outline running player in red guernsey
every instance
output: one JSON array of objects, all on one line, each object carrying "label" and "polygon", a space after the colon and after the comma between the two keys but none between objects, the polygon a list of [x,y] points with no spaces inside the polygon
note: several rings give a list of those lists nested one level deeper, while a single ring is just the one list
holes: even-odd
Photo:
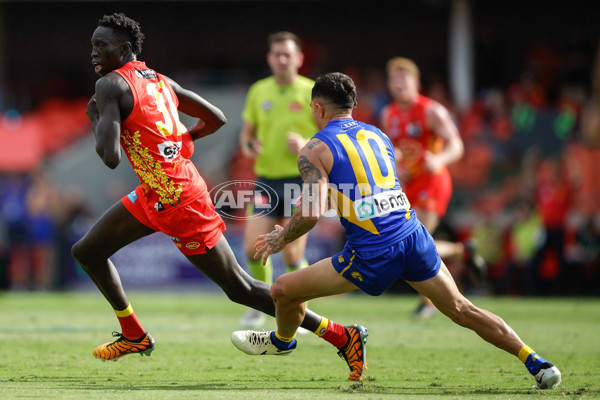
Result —
[{"label": "running player in red guernsey", "polygon": [[[124,246],[157,231],[167,234],[192,264],[221,287],[231,300],[274,316],[275,308],[270,293],[270,285],[249,276],[238,263],[223,233],[225,225],[212,204],[205,183],[190,159],[194,140],[213,133],[227,122],[222,112],[197,94],[186,89],[137,60],[144,37],[137,22],[120,13],[102,17],[92,37],[92,62],[101,78],[96,82],[96,92],[88,103],[87,112],[96,140],[96,152],[111,170],[121,162],[121,146],[140,180],[140,186],[111,207],[72,248],[72,254],[112,306],[121,326],[122,333],[114,333],[116,340],[97,347],[92,354],[103,360],[116,360],[126,354],[150,355],[155,347],[154,339],[141,325],[128,300],[115,267],[109,257]],[[346,328],[309,311],[301,326],[323,337],[339,349],[354,347],[356,340],[351,340]],[[188,131],[179,120],[178,111],[199,119],[197,124]]]},{"label": "running player in red guernsey", "polygon": [[[420,73],[416,64],[411,59],[396,57],[388,61],[386,68],[388,79],[388,88],[393,100],[382,112],[381,129],[392,139],[396,152],[398,177],[408,198],[424,226],[433,234],[441,219],[445,215],[452,192],[452,182],[447,166],[461,158],[464,152],[462,139],[448,111],[441,104],[419,93]],[[467,256],[467,265],[481,269],[484,265],[482,259],[471,248],[467,253],[464,244],[435,240],[438,251],[442,259]],[[429,300],[422,296],[421,303],[415,312],[418,316],[427,317],[432,316],[436,309]]]}]

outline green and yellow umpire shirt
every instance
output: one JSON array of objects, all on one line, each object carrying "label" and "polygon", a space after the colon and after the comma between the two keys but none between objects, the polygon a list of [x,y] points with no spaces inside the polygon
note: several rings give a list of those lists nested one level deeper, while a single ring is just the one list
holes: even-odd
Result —
[{"label": "green and yellow umpire shirt", "polygon": [[316,133],[317,129],[313,120],[310,106],[311,96],[314,81],[302,76],[298,76],[295,82],[288,86],[280,86],[276,84],[275,79],[271,76],[254,83],[250,88],[247,95],[245,107],[242,113],[242,117],[245,121],[256,125],[256,137],[261,143],[263,151],[258,157],[255,163],[254,170],[258,176],[270,179],[279,179],[299,176],[297,165],[297,155],[290,152],[287,145],[288,132],[296,132],[308,140]]}]

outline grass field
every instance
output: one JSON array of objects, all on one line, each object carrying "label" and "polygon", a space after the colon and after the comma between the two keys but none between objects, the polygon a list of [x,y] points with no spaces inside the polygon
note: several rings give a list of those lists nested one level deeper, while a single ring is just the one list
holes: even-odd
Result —
[{"label": "grass field", "polygon": [[[156,339],[157,347],[150,358],[132,355],[115,362],[102,363],[91,356],[93,347],[111,339],[110,332],[119,328],[116,318],[98,291],[54,294],[22,293],[0,293],[0,399],[339,399],[343,398],[472,399],[587,399],[600,398],[600,299],[538,299],[474,298],[474,303],[501,315],[519,333],[523,340],[560,368],[564,381],[559,389],[550,391],[531,391],[534,381],[519,360],[487,344],[471,332],[456,326],[440,314],[427,321],[411,319],[410,314],[417,299],[412,296],[385,296],[377,298],[356,294],[312,301],[311,308],[343,324],[358,322],[368,327],[370,335],[367,350],[369,367],[363,386],[347,382],[347,367],[329,344],[313,335],[299,336],[299,348],[289,357],[252,357],[235,350],[229,338],[245,308],[230,302],[221,294],[131,292],[129,296],[139,318]],[[274,327],[274,320],[270,317],[266,327]]]}]

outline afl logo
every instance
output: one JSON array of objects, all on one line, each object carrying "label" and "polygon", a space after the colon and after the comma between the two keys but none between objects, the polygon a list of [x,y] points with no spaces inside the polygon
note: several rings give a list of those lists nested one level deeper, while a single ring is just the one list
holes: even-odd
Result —
[{"label": "afl logo", "polygon": [[[236,180],[222,183],[216,186],[209,192],[213,200],[214,205],[222,217],[230,219],[245,220],[262,217],[272,212],[277,206],[279,202],[279,198],[274,190],[266,184],[249,180]],[[244,215],[244,210],[250,205],[254,206],[254,211],[253,215]]]},{"label": "afl logo", "polygon": [[201,245],[200,243],[196,242],[190,242],[186,244],[186,248],[192,250],[198,249]]}]

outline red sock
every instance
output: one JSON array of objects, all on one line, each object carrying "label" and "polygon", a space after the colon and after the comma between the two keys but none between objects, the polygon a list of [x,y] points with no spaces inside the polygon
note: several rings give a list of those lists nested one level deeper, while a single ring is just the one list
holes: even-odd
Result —
[{"label": "red sock", "polygon": [[145,333],[145,331],[138,320],[130,304],[126,309],[121,311],[115,310],[117,317],[121,326],[123,336],[131,340],[136,340],[142,337]]},{"label": "red sock", "polygon": [[336,347],[336,348],[341,349],[346,345],[348,341],[348,337],[345,330],[345,327],[333,321],[329,320],[326,331],[321,337]]}]

